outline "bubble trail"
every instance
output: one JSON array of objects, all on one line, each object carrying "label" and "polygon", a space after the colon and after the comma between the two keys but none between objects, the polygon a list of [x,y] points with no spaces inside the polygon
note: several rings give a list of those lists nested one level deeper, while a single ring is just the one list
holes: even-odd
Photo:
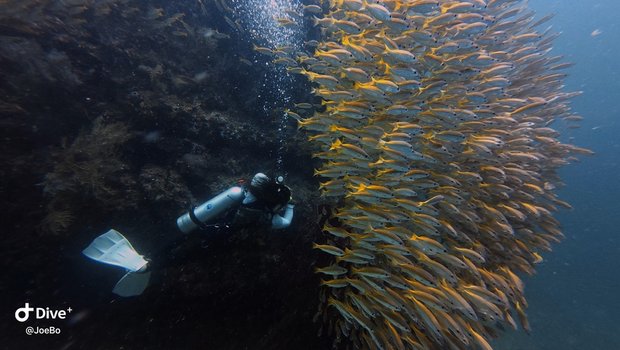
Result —
[{"label": "bubble trail", "polygon": [[[302,13],[302,7],[299,1],[293,0],[235,0],[230,2],[235,16],[240,26],[250,34],[250,39],[255,45],[267,47],[273,50],[284,47],[289,47],[291,52],[298,52],[303,41],[303,15],[295,16]],[[266,116],[276,109],[281,109],[291,103],[291,89],[293,80],[284,67],[279,65],[275,65],[271,62],[264,63],[269,67],[263,77],[263,86],[267,92],[264,100],[263,109]],[[276,173],[285,175],[283,171],[283,155],[286,141],[288,118],[287,113],[282,113],[279,120],[277,132],[276,167]],[[296,23],[295,27],[281,25],[278,21],[284,20]]]}]

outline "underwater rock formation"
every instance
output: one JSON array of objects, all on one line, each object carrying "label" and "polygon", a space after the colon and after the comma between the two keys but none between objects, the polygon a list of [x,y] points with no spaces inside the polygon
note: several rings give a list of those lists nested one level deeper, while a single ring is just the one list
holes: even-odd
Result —
[{"label": "underwater rock formation", "polygon": [[[10,348],[81,347],[100,349],[117,347],[178,348],[192,345],[216,348],[300,348],[291,344],[318,342],[311,320],[317,284],[312,271],[313,252],[310,244],[319,232],[317,225],[296,225],[284,235],[249,229],[223,234],[200,232],[180,243],[177,249],[154,256],[159,244],[178,235],[174,220],[192,204],[199,203],[259,171],[270,173],[275,170],[274,154],[280,145],[275,137],[281,115],[263,111],[265,64],[251,64],[252,48],[240,33],[231,31],[212,0],[184,2],[123,0],[93,1],[14,0],[0,2],[0,139],[3,151],[0,155],[0,191],[4,199],[0,212],[5,232],[0,249],[0,263],[7,268],[0,282],[6,307],[23,303],[25,298],[52,306],[65,301],[85,316],[63,329],[62,336],[54,338],[8,336],[3,345]],[[80,252],[89,241],[112,226],[123,232],[142,253],[157,262],[156,281],[141,298],[119,303],[110,292],[116,270],[92,267]],[[295,188],[296,220],[309,223],[315,213],[315,194],[305,137],[288,139],[282,153],[288,168],[287,181]],[[15,320],[0,320],[2,334],[22,335]],[[101,338],[101,328],[114,337]],[[304,332],[290,332],[295,326]]]},{"label": "underwater rock formation", "polygon": [[55,165],[53,170],[47,174],[43,183],[43,190],[46,196],[50,198],[47,215],[43,222],[42,231],[58,234],[68,229],[72,217],[80,207],[89,202],[97,202],[102,203],[110,209],[121,210],[127,208],[136,208],[138,201],[138,195],[133,188],[135,184],[128,171],[128,165],[120,158],[120,149],[129,140],[130,136],[127,126],[119,122],[106,124],[103,117],[95,120],[92,130],[80,134],[71,144],[58,151],[55,157]]},{"label": "underwater rock formation", "polygon": [[570,66],[549,52],[556,33],[538,28],[548,17],[535,21],[525,1],[511,0],[374,1],[333,0],[326,16],[314,20],[324,33],[313,55],[297,55],[300,68],[291,68],[318,85],[313,91],[326,108],[305,119],[295,114],[301,126],[314,134],[309,138],[320,150],[313,155],[325,162],[314,174],[327,179],[320,185],[323,195],[334,199],[340,208],[323,228],[330,238],[315,247],[334,257],[332,264],[316,270],[324,277],[319,314],[336,343],[343,342],[350,348],[389,349],[491,349],[488,340],[506,326],[529,329],[523,283],[516,273],[534,274],[534,265],[542,260],[541,254],[564,237],[552,212],[571,206],[558,198],[553,191],[560,184],[556,169],[575,160],[576,154],[591,154],[588,150],[559,142],[559,132],[550,126],[564,121],[570,126],[581,118],[572,112],[568,101],[579,93],[562,92],[565,67]]},{"label": "underwater rock formation", "polygon": [[[181,156],[169,155],[174,152],[202,157],[213,154],[232,159],[227,148],[253,138],[257,153],[274,147],[268,124],[251,123],[256,108],[251,99],[242,97],[234,81],[246,80],[244,94],[257,94],[259,79],[246,79],[261,67],[239,66],[236,57],[245,50],[227,33],[215,5],[198,2],[181,6],[163,1],[146,3],[128,0],[93,1],[89,0],[62,1],[30,0],[0,2],[0,112],[5,137],[1,141],[7,153],[0,155],[7,181],[7,191],[24,186],[22,180],[24,171],[44,179],[44,204],[40,210],[45,218],[39,227],[41,233],[67,233],[83,202],[87,202],[93,211],[136,208],[138,199],[158,197],[139,184],[141,169],[148,165],[180,168],[186,182],[206,176],[203,168],[190,169]],[[99,138],[110,126],[124,124],[125,139],[114,141]],[[17,165],[30,163],[39,162],[34,172]],[[172,207],[180,198],[165,198]],[[226,147],[221,153],[211,150]],[[255,162],[246,158],[248,166]]]}]

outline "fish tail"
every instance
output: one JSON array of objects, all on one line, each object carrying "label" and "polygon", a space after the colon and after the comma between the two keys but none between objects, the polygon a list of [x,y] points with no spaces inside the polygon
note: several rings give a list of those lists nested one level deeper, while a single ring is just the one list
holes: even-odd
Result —
[{"label": "fish tail", "polygon": [[389,63],[388,65],[385,61],[384,62],[382,58],[379,62],[379,64],[381,64],[385,65],[384,75],[385,73],[385,75],[389,75],[391,73],[391,69]]},{"label": "fish tail", "polygon": [[317,17],[313,15],[311,21],[312,19],[312,23],[314,27],[318,26],[319,22],[320,24],[320,19]]},{"label": "fish tail", "polygon": [[343,45],[349,45],[350,42],[349,37],[348,35],[343,35],[342,40]]}]

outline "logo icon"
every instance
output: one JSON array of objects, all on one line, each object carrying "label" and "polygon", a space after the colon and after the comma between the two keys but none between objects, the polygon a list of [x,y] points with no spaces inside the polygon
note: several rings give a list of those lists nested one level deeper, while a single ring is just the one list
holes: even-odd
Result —
[{"label": "logo icon", "polygon": [[25,303],[25,307],[19,308],[15,311],[15,316],[16,320],[20,322],[24,322],[27,321],[30,315],[30,312],[34,311],[34,307],[30,307],[29,303]]}]

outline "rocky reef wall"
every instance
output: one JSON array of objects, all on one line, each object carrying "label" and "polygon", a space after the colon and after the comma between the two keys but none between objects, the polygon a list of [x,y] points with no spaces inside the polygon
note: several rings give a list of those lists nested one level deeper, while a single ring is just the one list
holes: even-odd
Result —
[{"label": "rocky reef wall", "polygon": [[211,348],[298,348],[317,342],[312,322],[318,283],[311,270],[316,257],[309,247],[317,232],[314,191],[308,146],[292,125],[282,154],[297,204],[296,221],[308,223],[281,234],[248,229],[232,234],[213,232],[212,236],[192,235],[157,256],[155,284],[139,299],[119,300],[109,292],[121,273],[89,262],[80,252],[94,237],[112,227],[124,233],[139,251],[147,256],[159,251],[160,243],[177,234],[174,219],[192,204],[198,203],[258,171],[273,172],[281,111],[263,111],[260,96],[266,96],[262,80],[269,68],[255,60],[249,41],[227,24],[214,1],[185,2],[113,0],[103,1],[80,0],[64,1],[31,0],[0,2],[0,114],[2,151],[0,157],[3,237],[0,260],[5,271],[0,281],[7,316],[26,301],[58,307],[71,306],[78,315],[62,325],[63,335],[50,339],[20,337],[24,330],[10,318],[0,322],[3,334],[12,335],[2,344],[9,348],[162,348],[206,347]]}]

